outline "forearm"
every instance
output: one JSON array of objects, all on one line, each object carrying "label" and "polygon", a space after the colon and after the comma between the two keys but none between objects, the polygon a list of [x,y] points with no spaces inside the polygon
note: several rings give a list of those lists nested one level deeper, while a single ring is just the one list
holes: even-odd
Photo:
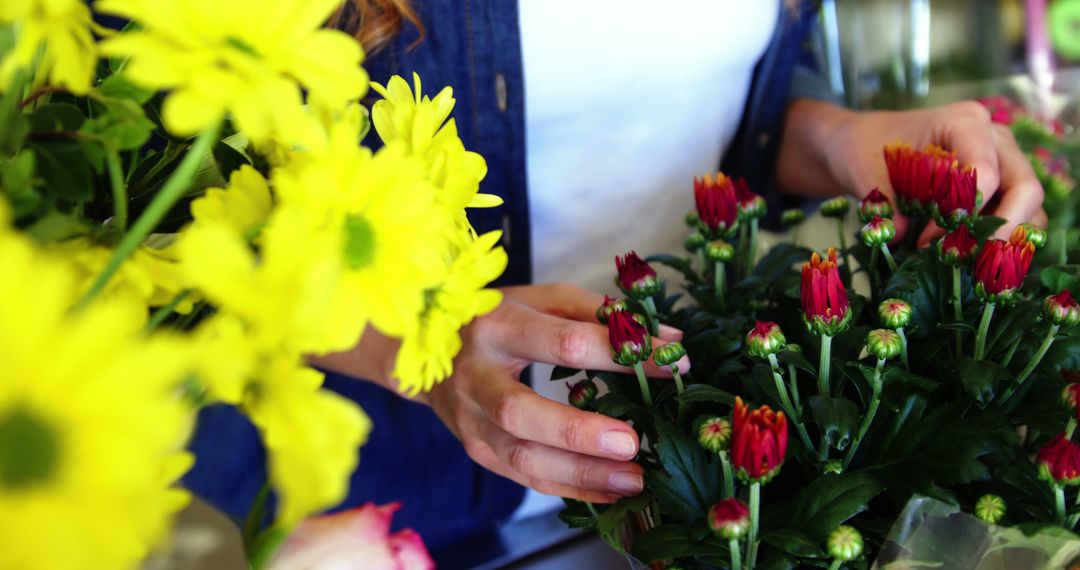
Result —
[{"label": "forearm", "polygon": [[[790,104],[787,110],[777,161],[777,185],[780,191],[789,194],[811,197],[832,196],[849,190],[848,177],[841,166],[836,166],[832,161],[840,157],[835,156],[838,142],[843,135],[855,113],[838,105],[811,99],[797,99]],[[880,153],[880,148],[873,151]]]}]

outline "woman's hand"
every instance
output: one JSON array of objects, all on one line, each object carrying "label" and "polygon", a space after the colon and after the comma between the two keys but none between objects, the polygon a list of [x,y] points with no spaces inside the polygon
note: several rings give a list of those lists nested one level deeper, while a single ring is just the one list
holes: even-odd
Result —
[{"label": "woman's hand", "polygon": [[[606,328],[597,323],[594,312],[604,299],[599,295],[565,283],[506,288],[504,302],[493,312],[473,322],[462,331],[463,348],[454,362],[454,375],[417,400],[428,403],[463,444],[471,459],[492,471],[542,493],[598,503],[610,503],[622,496],[636,495],[643,490],[642,468],[632,461],[640,445],[635,431],[624,422],[545,399],[519,380],[522,370],[538,361],[575,368],[630,372],[612,362]],[[378,354],[393,354],[393,345],[369,329],[358,347],[350,352],[318,359],[318,365],[355,375],[364,366],[387,379],[392,362],[380,364]],[[644,367],[649,376],[667,378],[671,373],[649,363]],[[669,342],[682,336],[677,330],[661,326],[661,337]],[[689,370],[688,359],[679,362],[680,370]],[[654,347],[666,341],[654,339]]]},{"label": "woman's hand", "polygon": [[[1046,215],[1042,208],[1043,190],[1030,164],[1007,127],[992,122],[988,111],[978,102],[963,102],[927,109],[896,112],[855,112],[828,103],[811,100],[798,100],[789,106],[778,166],[778,180],[782,188],[797,194],[823,196],[836,194],[838,189],[860,199],[877,187],[895,202],[895,195],[890,185],[882,151],[886,144],[898,141],[920,148],[932,143],[954,151],[960,163],[976,167],[978,175],[977,185],[983,200],[982,213],[1003,217],[1007,222],[998,232],[998,237],[1006,237],[1015,225],[1030,221],[1045,226]],[[931,222],[919,238],[919,244],[924,245],[944,232]],[[895,221],[899,236],[907,230],[907,219],[897,214]]]}]

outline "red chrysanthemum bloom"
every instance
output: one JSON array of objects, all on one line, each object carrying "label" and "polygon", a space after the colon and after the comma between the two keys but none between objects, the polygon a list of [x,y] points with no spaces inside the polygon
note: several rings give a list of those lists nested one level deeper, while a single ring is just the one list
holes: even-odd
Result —
[{"label": "red chrysanthemum bloom", "polygon": [[695,178],[694,183],[695,202],[702,231],[707,232],[712,239],[727,237],[736,226],[738,218],[738,209],[734,183],[730,178],[719,172],[714,179],[710,174],[700,178]]},{"label": "red chrysanthemum bloom", "polygon": [[1068,409],[1074,413],[1078,420],[1080,420],[1080,382],[1073,382],[1066,385],[1062,392],[1061,397],[1062,402]]},{"label": "red chrysanthemum bloom", "polygon": [[817,252],[813,253],[810,262],[804,264],[802,269],[801,300],[804,321],[813,332],[832,336],[846,329],[851,321],[847,294],[838,269],[835,248],[828,248],[828,259],[824,261]]},{"label": "red chrysanthemum bloom", "polygon": [[948,228],[954,228],[963,221],[973,219],[976,213],[977,191],[976,187],[977,173],[973,167],[965,166],[951,169],[948,181],[945,185],[938,189],[935,195],[935,216],[939,224]]},{"label": "red chrysanthemum bloom", "polygon": [[638,256],[636,252],[632,251],[621,257],[616,256],[615,260],[617,270],[616,285],[627,295],[636,299],[643,299],[656,294],[660,289],[660,283],[655,272],[648,263]]},{"label": "red chrysanthemum bloom", "polygon": [[613,361],[624,366],[630,366],[648,359],[651,354],[651,337],[643,324],[629,312],[619,311],[611,314],[608,320],[608,329]]},{"label": "red chrysanthemum bloom", "polygon": [[940,259],[947,263],[955,265],[970,258],[974,254],[978,247],[977,240],[966,225],[961,224],[958,228],[946,234],[937,244],[937,248]]},{"label": "red chrysanthemum bloom", "polygon": [[956,161],[955,155],[935,145],[929,145],[924,151],[918,151],[905,144],[895,144],[884,147],[884,154],[890,181],[896,194],[901,212],[907,215],[924,215],[930,213],[936,195],[939,189],[948,183],[950,171]]},{"label": "red chrysanthemum bloom", "polygon": [[1015,293],[1020,287],[1030,268],[1036,247],[1026,239],[1026,232],[1022,226],[1017,226],[1009,241],[994,239],[988,240],[980,251],[975,264],[973,275],[977,295],[985,302],[1008,304],[1014,299]]},{"label": "red chrysanthemum bloom", "polygon": [[874,188],[869,194],[860,201],[858,212],[858,216],[861,222],[866,223],[875,217],[892,218],[894,212],[892,204],[886,195],[877,188]]},{"label": "red chrysanthemum bloom", "polygon": [[738,476],[746,482],[766,482],[776,475],[784,461],[787,448],[787,422],[783,412],[775,412],[766,405],[751,411],[740,397],[736,397],[732,419],[731,462]]},{"label": "red chrysanthemum bloom", "polygon": [[736,197],[738,212],[740,217],[744,219],[752,219],[764,217],[767,211],[766,203],[764,198],[750,190],[749,186],[745,179],[739,178],[733,181]]},{"label": "red chrysanthemum bloom", "polygon": [[1060,433],[1048,443],[1038,452],[1037,461],[1040,477],[1051,483],[1059,485],[1074,485],[1080,482],[1080,446],[1066,438],[1065,433]]},{"label": "red chrysanthemum bloom", "polygon": [[1005,125],[1010,126],[1015,122],[1017,115],[1022,115],[1023,111],[1021,107],[1006,97],[1002,96],[993,96],[976,100],[980,103],[990,112],[992,122]]},{"label": "red chrysanthemum bloom", "polygon": [[711,530],[723,539],[730,540],[740,540],[749,531],[750,523],[748,506],[740,500],[735,498],[728,498],[717,502],[708,511],[708,523]]}]

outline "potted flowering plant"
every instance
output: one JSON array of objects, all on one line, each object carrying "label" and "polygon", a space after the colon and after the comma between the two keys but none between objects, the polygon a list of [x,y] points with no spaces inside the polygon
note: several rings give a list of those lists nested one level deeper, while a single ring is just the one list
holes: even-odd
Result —
[{"label": "potted flowering plant", "polygon": [[[632,252],[617,262],[618,282],[627,299],[607,299],[597,318],[608,324],[614,361],[634,368],[636,375],[556,368],[553,380],[580,378],[570,393],[575,405],[633,423],[644,442],[637,460],[645,469],[646,492],[604,507],[571,501],[561,515],[568,524],[593,530],[638,562],[657,568],[714,568],[869,567],[877,555],[883,564],[897,557],[904,543],[889,532],[914,496],[935,499],[1023,535],[1054,528],[1070,539],[1080,517],[1080,446],[1074,440],[1080,389],[1069,372],[1080,368],[1077,251],[1071,251],[1054,266],[1037,263],[1037,250],[1046,244],[1046,231],[1026,224],[1009,230],[1008,239],[992,238],[1004,221],[978,214],[977,173],[942,148],[915,149],[899,143],[883,150],[897,205],[875,190],[856,206],[863,228],[855,235],[845,235],[842,222],[853,207],[845,197],[823,203],[821,213],[840,221],[839,247],[816,253],[793,243],[778,244],[757,261],[753,244],[764,202],[723,174],[694,181],[696,211],[689,215],[688,257],[662,254],[643,259]],[[949,232],[934,245],[920,250],[895,240],[894,208],[911,218],[913,227],[932,218]],[[670,366],[689,353],[693,370],[667,383],[645,379],[640,364],[651,357],[659,366]],[[650,264],[666,265],[685,278],[685,293],[668,294]],[[648,333],[660,321],[684,330],[683,341],[655,346]],[[946,549],[917,563],[962,568]],[[782,217],[795,232],[804,215],[797,210]],[[869,287],[852,287],[864,274]]]},{"label": "potted flowering plant", "polygon": [[[427,390],[449,376],[461,326],[498,305],[501,294],[485,288],[507,265],[497,232],[477,236],[464,208],[498,205],[498,199],[477,192],[487,167],[480,156],[465,149],[449,116],[455,102],[449,87],[431,99],[399,77],[371,87],[382,97],[370,111],[359,103],[370,87],[358,41],[325,25],[341,2],[294,0],[208,2],[109,0],[16,0],[0,6],[0,258],[5,274],[0,286],[0,526],[0,568],[131,568],[165,541],[172,518],[189,498],[178,482],[194,463],[184,448],[200,407],[232,406],[251,420],[267,448],[269,481],[244,525],[244,544],[253,567],[366,562],[374,568],[427,568],[433,565],[415,535],[387,533],[394,506],[361,509],[301,524],[306,517],[336,506],[343,498],[371,423],[357,404],[322,388],[323,376],[307,359],[354,347],[367,328],[402,340],[394,372],[404,392]],[[130,22],[121,30],[105,29],[94,21],[95,12]],[[383,145],[377,151],[360,144],[372,123]],[[300,530],[277,559],[273,552],[298,525]],[[314,535],[334,540],[310,554]]]}]

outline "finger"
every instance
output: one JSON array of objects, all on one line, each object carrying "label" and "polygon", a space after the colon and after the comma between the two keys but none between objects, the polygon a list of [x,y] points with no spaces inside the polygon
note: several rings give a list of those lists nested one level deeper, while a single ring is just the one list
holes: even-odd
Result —
[{"label": "finger", "polygon": [[[505,303],[501,309],[499,318],[490,320],[488,326],[492,344],[512,356],[527,362],[541,362],[578,369],[601,370],[629,373],[630,369],[613,362],[607,328],[600,325],[563,319],[535,311],[528,307],[514,303]],[[649,359],[643,363],[646,374],[651,377],[666,378],[672,376],[671,369],[658,367]],[[676,363],[681,373],[690,369],[689,359],[684,357]],[[654,348],[666,343],[658,338],[652,338]]]},{"label": "finger", "polygon": [[[569,283],[560,282],[547,284],[503,288],[504,292],[507,296],[540,312],[565,319],[583,322],[596,323],[596,311],[604,303],[604,296],[594,292]],[[660,324],[658,333],[661,338],[668,341],[682,340],[683,332],[668,325]]]},{"label": "finger", "polygon": [[1040,207],[1032,217],[1031,222],[1039,227],[1046,228],[1048,224],[1048,216],[1044,208]]},{"label": "finger", "polygon": [[626,496],[638,495],[644,489],[643,470],[638,464],[624,461],[620,462],[583,455],[552,447],[536,442],[513,437],[490,422],[484,422],[480,436],[512,470],[524,475],[528,480],[536,482],[544,481],[568,486],[572,488]]},{"label": "finger", "polygon": [[863,181],[859,187],[854,190],[854,197],[861,201],[873,190],[876,189],[886,196],[892,205],[894,210],[893,221],[896,232],[895,240],[899,241],[905,236],[909,226],[908,218],[899,212],[895,192],[890,183],[885,163],[879,153],[874,160],[867,162],[874,166],[861,175]]},{"label": "finger", "polygon": [[499,457],[490,446],[477,440],[465,445],[470,457],[484,468],[525,487],[531,488],[543,494],[557,496],[576,500],[602,504],[612,503],[620,499],[621,495],[589,490],[558,483],[536,479],[514,470]]},{"label": "finger", "polygon": [[921,248],[928,245],[945,234],[945,230],[940,227],[935,221],[930,220],[922,232],[917,242],[917,247]]},{"label": "finger", "polygon": [[503,390],[483,392],[477,395],[477,402],[489,420],[504,431],[515,437],[586,455],[625,461],[635,457],[640,447],[636,433],[624,422],[603,415],[583,411],[545,398],[521,384],[516,383]]},{"label": "finger", "polygon": [[955,153],[960,164],[974,167],[977,171],[977,189],[981,192],[984,204],[988,204],[998,190],[1001,180],[998,149],[995,143],[995,125],[991,122],[989,112],[978,102],[969,101],[942,107],[942,112],[954,119],[946,123],[941,140],[937,142]]},{"label": "finger", "polygon": [[1006,220],[1006,224],[997,230],[996,237],[1006,239],[1016,225],[1031,221],[1042,208],[1044,191],[1029,161],[1017,144],[1011,132],[1005,126],[995,130],[995,137],[998,151],[1001,179],[1001,189],[998,203],[993,209],[993,214]]}]

